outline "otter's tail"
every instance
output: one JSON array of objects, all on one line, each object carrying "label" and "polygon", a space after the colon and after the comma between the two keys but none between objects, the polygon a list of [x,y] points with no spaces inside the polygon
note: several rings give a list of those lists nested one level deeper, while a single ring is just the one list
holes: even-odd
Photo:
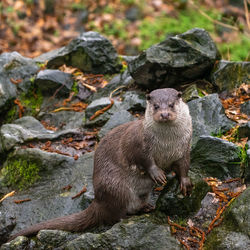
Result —
[{"label": "otter's tail", "polygon": [[105,213],[103,213],[102,209],[98,203],[94,200],[87,209],[77,213],[66,216],[60,217],[39,223],[29,227],[25,229],[10,237],[9,242],[18,236],[31,236],[37,234],[40,230],[45,229],[53,229],[69,231],[73,232],[77,232],[84,231],[85,229],[93,227],[106,222]]}]

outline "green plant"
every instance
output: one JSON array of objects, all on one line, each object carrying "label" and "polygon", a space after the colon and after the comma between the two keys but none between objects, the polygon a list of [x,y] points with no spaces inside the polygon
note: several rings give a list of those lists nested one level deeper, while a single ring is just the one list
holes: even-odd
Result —
[{"label": "green plant", "polygon": [[211,136],[219,138],[222,138],[223,134],[224,134],[221,129],[221,127],[218,131],[214,132],[211,133]]},{"label": "green plant", "polygon": [[4,181],[6,185],[16,187],[21,190],[30,186],[36,181],[40,178],[39,173],[39,168],[36,164],[24,159],[16,159],[12,160],[9,160],[6,166],[3,168],[2,172],[3,178],[4,176]]},{"label": "green plant", "polygon": [[75,80],[72,86],[71,91],[72,91],[76,94],[74,95],[77,95],[79,91],[78,85],[78,82],[76,81]]},{"label": "green plant", "polygon": [[31,85],[28,92],[26,93],[22,93],[20,96],[20,100],[25,109],[25,115],[30,115],[35,116],[40,110],[43,100],[43,96],[41,91],[36,85],[33,78],[30,79]]}]

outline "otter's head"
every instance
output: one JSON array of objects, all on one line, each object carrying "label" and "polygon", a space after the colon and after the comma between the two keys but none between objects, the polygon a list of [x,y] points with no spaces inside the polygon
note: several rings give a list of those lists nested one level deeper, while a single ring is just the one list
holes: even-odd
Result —
[{"label": "otter's head", "polygon": [[146,96],[147,100],[147,108],[146,115],[152,117],[155,122],[162,123],[174,121],[177,119],[178,107],[181,101],[181,92],[176,91],[175,89],[169,88],[165,88],[163,89],[158,89],[153,91],[149,94]]}]

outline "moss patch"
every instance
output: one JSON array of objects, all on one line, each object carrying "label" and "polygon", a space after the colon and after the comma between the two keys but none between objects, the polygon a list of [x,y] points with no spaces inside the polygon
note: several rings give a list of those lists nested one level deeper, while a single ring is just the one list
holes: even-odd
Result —
[{"label": "moss patch", "polygon": [[40,178],[39,173],[39,166],[36,164],[30,161],[23,159],[12,159],[14,160],[9,160],[8,159],[7,164],[4,168],[3,167],[2,174],[4,178],[4,183],[8,186],[16,187],[17,188],[21,190],[26,188],[30,186],[36,181]]},{"label": "moss patch", "polygon": [[36,116],[40,110],[43,100],[43,96],[41,91],[33,82],[28,92],[26,93],[22,93],[20,97],[21,103],[24,106],[25,110],[25,115],[27,115]]}]

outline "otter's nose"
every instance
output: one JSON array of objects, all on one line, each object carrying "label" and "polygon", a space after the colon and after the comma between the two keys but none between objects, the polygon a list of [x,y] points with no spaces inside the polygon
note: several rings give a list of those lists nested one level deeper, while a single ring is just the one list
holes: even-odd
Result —
[{"label": "otter's nose", "polygon": [[161,113],[161,118],[165,120],[169,119],[169,113],[167,112],[163,112],[165,113]]}]

